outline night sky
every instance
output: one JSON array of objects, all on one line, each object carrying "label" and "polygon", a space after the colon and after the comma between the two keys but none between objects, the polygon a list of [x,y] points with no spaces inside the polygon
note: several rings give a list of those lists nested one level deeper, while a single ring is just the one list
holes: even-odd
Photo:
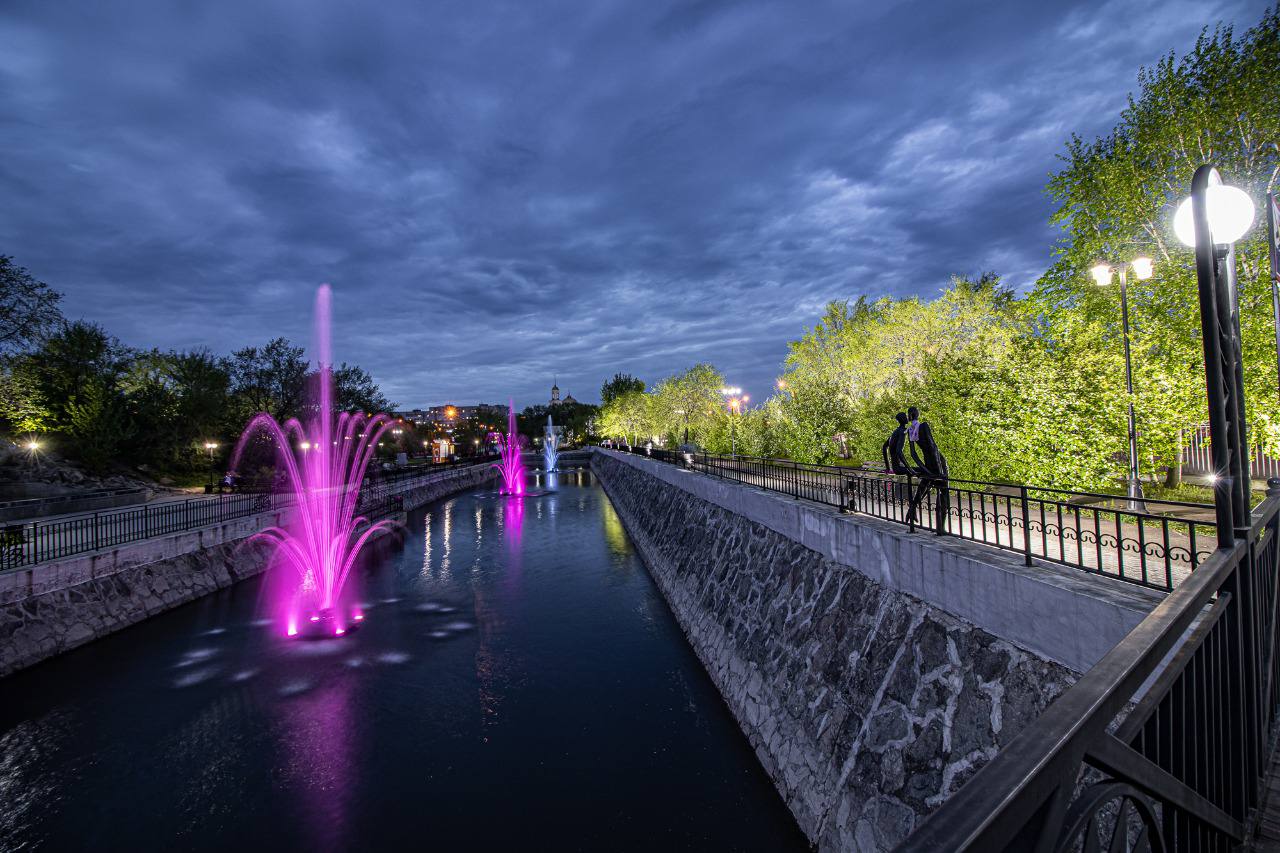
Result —
[{"label": "night sky", "polygon": [[364,365],[400,406],[515,398],[518,406],[545,401],[553,375],[579,399],[595,401],[601,381],[621,369],[652,382],[700,360],[711,361],[758,400],[766,396],[787,349],[832,298],[938,293],[952,275],[993,270],[1024,288],[1046,267],[1056,238],[1044,185],[1072,131],[1090,138],[1113,128],[1141,65],[1189,48],[1201,27],[1224,19],[1245,30],[1261,16],[1264,2],[829,2],[822,0],[609,0],[496,2],[265,0],[251,2],[4,0],[0,15],[0,250],[65,294],[64,312],[101,323],[129,346],[230,350],[281,335],[306,343],[312,292],[323,281],[335,287],[335,357]]}]

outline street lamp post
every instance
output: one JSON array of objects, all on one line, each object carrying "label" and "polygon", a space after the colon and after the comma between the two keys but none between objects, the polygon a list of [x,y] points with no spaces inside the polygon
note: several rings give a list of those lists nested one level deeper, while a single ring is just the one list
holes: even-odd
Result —
[{"label": "street lamp post", "polygon": [[740,415],[741,407],[749,400],[748,396],[741,394],[741,388],[735,387],[721,388],[721,393],[730,399],[726,400],[729,410],[731,441],[731,456],[736,456],[735,415]]},{"label": "street lamp post", "polygon": [[1254,204],[1245,191],[1222,184],[1217,168],[1202,164],[1193,176],[1191,197],[1182,202],[1174,215],[1174,230],[1181,243],[1194,247],[1202,327],[1216,513],[1219,547],[1231,547],[1237,538],[1247,537],[1250,524],[1250,479],[1243,393],[1243,379],[1234,244],[1253,226]]},{"label": "street lamp post", "polygon": [[[1119,264],[1118,270],[1120,286],[1127,403],[1127,422],[1129,463],[1127,493],[1131,509],[1135,511],[1145,511],[1138,461],[1135,412],[1133,400],[1134,391],[1133,386],[1129,318],[1127,299],[1127,273],[1131,267],[1136,278],[1143,281],[1152,277],[1153,265],[1150,258],[1138,257],[1131,261]],[[1089,270],[1099,286],[1109,285],[1112,275],[1112,267],[1104,261]]]},{"label": "street lamp post", "polygon": [[204,442],[204,448],[206,449],[209,462],[209,491],[211,494],[214,490],[214,452],[219,445],[215,442]]}]

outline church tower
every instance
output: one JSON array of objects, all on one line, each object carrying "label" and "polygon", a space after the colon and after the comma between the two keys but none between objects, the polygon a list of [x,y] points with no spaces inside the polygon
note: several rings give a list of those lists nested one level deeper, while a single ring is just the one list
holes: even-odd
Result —
[{"label": "church tower", "polygon": [[551,389],[551,395],[549,405],[553,407],[559,405],[561,401],[560,398],[560,390],[553,377],[553,385]]}]

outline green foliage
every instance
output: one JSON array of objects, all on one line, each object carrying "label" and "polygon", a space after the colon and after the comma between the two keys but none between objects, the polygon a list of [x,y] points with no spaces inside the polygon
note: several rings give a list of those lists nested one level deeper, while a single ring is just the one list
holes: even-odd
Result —
[{"label": "green foliage", "polygon": [[132,432],[131,423],[120,396],[103,381],[94,378],[67,402],[66,434],[71,438],[73,451],[90,470],[99,473],[106,472],[117,461],[120,447]]},{"label": "green foliage", "polygon": [[659,434],[662,428],[655,414],[654,398],[640,389],[632,389],[613,397],[601,407],[599,430],[602,435],[618,439],[630,445],[641,444]]},{"label": "green foliage", "polygon": [[[1098,288],[1086,272],[1099,258],[1116,266],[1141,254],[1155,259],[1155,276],[1147,281],[1129,281],[1136,409],[1143,447],[1159,465],[1176,461],[1180,430],[1205,419],[1199,317],[1193,254],[1173,237],[1170,223],[1177,204],[1187,196],[1193,171],[1203,162],[1218,165],[1227,181],[1249,192],[1260,212],[1280,173],[1280,10],[1275,7],[1239,39],[1229,26],[1203,32],[1190,53],[1180,59],[1171,54],[1138,74],[1139,88],[1112,134],[1090,143],[1074,136],[1063,156],[1065,167],[1051,178],[1048,191],[1060,205],[1053,220],[1067,232],[1054,264],[1041,279],[1032,298],[1048,336],[1063,342],[1067,333],[1086,335],[1118,358],[1122,351],[1118,287]],[[1246,399],[1254,424],[1277,422],[1275,347],[1263,216],[1237,247]],[[1271,452],[1280,452],[1271,430],[1255,430],[1253,437]]]},{"label": "green foliage", "polygon": [[683,442],[686,431],[691,442],[698,442],[715,422],[722,408],[722,397],[720,390],[724,385],[724,378],[712,365],[701,363],[660,382],[653,393],[652,410],[653,428],[676,443]]}]

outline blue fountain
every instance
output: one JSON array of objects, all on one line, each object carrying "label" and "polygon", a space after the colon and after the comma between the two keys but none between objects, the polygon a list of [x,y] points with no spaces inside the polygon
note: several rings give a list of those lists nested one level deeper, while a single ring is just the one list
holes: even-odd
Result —
[{"label": "blue fountain", "polygon": [[548,473],[557,471],[559,437],[550,415],[548,414],[547,423],[544,429],[544,444],[543,448],[544,462],[544,471]]}]

